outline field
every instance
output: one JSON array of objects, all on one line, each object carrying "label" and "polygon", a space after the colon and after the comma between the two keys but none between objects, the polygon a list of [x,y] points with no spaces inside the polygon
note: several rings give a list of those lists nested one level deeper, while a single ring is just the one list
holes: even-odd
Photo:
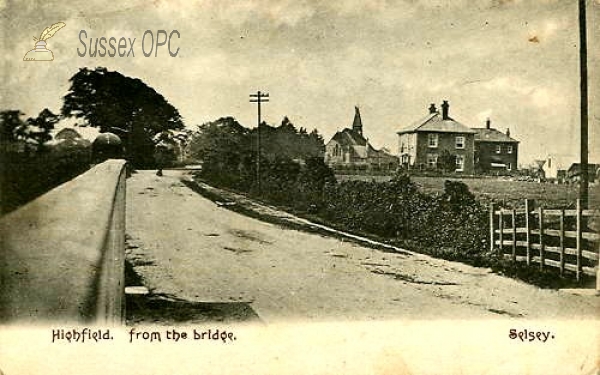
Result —
[{"label": "field", "polygon": [[[545,207],[560,208],[574,208],[578,193],[578,185],[555,184],[520,181],[513,181],[508,179],[486,178],[469,178],[459,179],[455,178],[411,176],[411,180],[415,182],[424,193],[442,193],[444,188],[444,181],[448,180],[461,181],[468,185],[470,190],[481,202],[503,202],[508,206],[522,206],[525,199],[534,199],[539,204]],[[336,175],[338,181],[356,180],[384,182],[390,180],[391,176]],[[600,202],[600,186],[590,186],[590,207],[597,207]]]}]

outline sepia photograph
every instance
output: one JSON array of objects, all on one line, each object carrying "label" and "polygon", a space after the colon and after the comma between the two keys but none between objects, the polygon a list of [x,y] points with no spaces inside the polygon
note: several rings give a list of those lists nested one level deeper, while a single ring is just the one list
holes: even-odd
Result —
[{"label": "sepia photograph", "polygon": [[0,0],[1,83],[0,88],[0,374],[378,374],[600,374],[600,0],[269,0],[39,1]]}]

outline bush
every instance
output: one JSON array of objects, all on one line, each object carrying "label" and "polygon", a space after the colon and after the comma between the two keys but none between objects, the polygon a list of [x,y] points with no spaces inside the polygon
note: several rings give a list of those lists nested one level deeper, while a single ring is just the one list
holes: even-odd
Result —
[{"label": "bush", "polygon": [[[457,259],[470,258],[474,260],[482,258],[488,248],[488,214],[486,208],[480,205],[464,183],[446,180],[443,194],[423,194],[408,175],[400,172],[389,182],[348,181],[337,183],[332,170],[319,158],[306,159],[304,166],[288,158],[270,159],[261,160],[261,187],[260,198],[274,204],[289,207],[302,212],[309,212],[343,229],[363,234],[417,243],[446,258]],[[255,172],[255,160],[251,157],[241,162],[232,157],[231,164],[210,165],[202,171],[203,177],[216,184],[245,191],[255,196],[259,195]]]},{"label": "bush", "polygon": [[329,185],[324,192],[326,204],[321,215],[327,220],[349,230],[389,238],[418,243],[423,247],[438,249],[448,257],[456,258],[482,255],[487,250],[488,216],[487,210],[478,203],[465,185],[459,182],[447,182],[444,194],[440,195],[422,194],[407,175],[400,174],[389,182],[384,183],[348,181],[335,185]]}]

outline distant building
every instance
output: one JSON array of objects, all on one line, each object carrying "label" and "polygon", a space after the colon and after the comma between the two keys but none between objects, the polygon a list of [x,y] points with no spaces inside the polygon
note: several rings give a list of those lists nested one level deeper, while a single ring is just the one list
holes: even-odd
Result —
[{"label": "distant building", "polygon": [[485,128],[473,128],[476,132],[474,139],[474,150],[475,168],[477,173],[490,174],[500,174],[511,173],[517,170],[519,141],[510,137],[510,131],[508,128],[505,133],[491,127],[491,122],[488,118]]},{"label": "distant building", "polygon": [[[577,182],[581,181],[581,175],[582,169],[580,163],[573,163],[568,169],[566,173],[566,179],[571,182]],[[593,184],[596,180],[597,175],[600,170],[600,164],[594,164],[590,163],[588,166],[588,181]]]},{"label": "distant building", "polygon": [[567,169],[570,164],[570,160],[574,160],[572,156],[566,155],[548,154],[544,160],[539,162],[543,165],[541,167],[544,173],[544,177],[546,180],[563,182],[566,177],[566,173]]},{"label": "distant building", "polygon": [[414,168],[436,170],[443,168],[441,164],[442,156],[449,154],[455,161],[454,172],[469,174],[474,174],[474,138],[476,131],[458,122],[449,116],[449,103],[444,100],[441,114],[432,103],[429,109],[429,114],[424,118],[397,132],[399,139],[399,156],[401,165],[409,170]]},{"label": "distant building", "polygon": [[395,170],[398,165],[398,161],[397,157],[391,154],[384,149],[379,150],[374,148],[363,135],[363,126],[360,114],[359,108],[355,106],[355,113],[352,128],[346,128],[341,131],[338,131],[326,145],[324,161],[332,168],[359,167],[366,169]]}]

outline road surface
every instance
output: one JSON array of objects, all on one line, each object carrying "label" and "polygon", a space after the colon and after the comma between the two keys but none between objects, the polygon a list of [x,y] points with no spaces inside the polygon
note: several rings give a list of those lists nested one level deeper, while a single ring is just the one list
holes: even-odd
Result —
[{"label": "road surface", "polygon": [[284,228],[241,215],[221,207],[190,190],[179,180],[186,171],[166,171],[162,178],[149,171],[140,171],[127,180],[127,231],[130,246],[128,256],[146,286],[155,294],[163,294],[192,303],[247,304],[265,322],[296,320],[334,321],[347,320],[416,319],[546,318],[593,318],[598,316],[600,298],[541,289],[518,281],[492,274],[490,270],[432,258],[418,254],[385,252],[338,239]]}]

